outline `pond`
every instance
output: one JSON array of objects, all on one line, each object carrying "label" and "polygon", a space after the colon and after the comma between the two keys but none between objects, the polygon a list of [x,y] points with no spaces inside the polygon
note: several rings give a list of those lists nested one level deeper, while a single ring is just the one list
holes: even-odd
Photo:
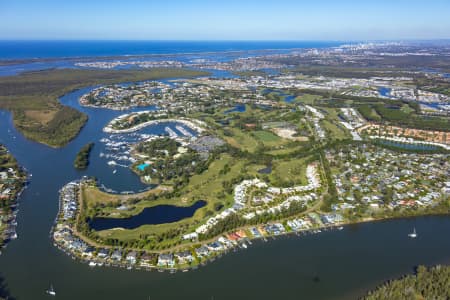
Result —
[{"label": "pond", "polygon": [[262,91],[263,95],[268,95],[266,94],[274,93],[282,97],[284,97],[284,101],[287,103],[292,103],[296,98],[296,96],[294,95],[292,95],[283,91],[278,90],[269,88],[267,88]]},{"label": "pond", "polygon": [[245,112],[246,110],[246,106],[243,104],[236,104],[235,107],[228,110],[224,111],[224,114],[227,114],[235,112]]},{"label": "pond", "polygon": [[258,169],[258,173],[263,174],[270,174],[272,171],[272,166],[271,164],[267,166],[266,167],[259,170]]},{"label": "pond", "polygon": [[389,88],[384,87],[380,87],[378,90],[379,94],[384,97],[389,97],[391,92],[391,89]]},{"label": "pond", "polygon": [[409,150],[428,151],[440,150],[440,147],[432,145],[420,143],[408,143],[402,142],[383,139],[377,139],[377,140],[381,145],[403,149]]},{"label": "pond", "polygon": [[143,225],[153,225],[176,222],[189,217],[192,217],[197,210],[198,209],[206,205],[206,201],[201,200],[188,207],[184,207],[171,205],[160,205],[152,207],[144,208],[142,212],[130,218],[94,218],[89,223],[90,227],[95,230],[98,231],[116,228],[134,229]]}]

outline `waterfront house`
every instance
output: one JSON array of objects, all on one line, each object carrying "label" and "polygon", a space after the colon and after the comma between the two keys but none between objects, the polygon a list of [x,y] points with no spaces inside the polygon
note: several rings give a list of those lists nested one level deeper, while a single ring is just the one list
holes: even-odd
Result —
[{"label": "waterfront house", "polygon": [[149,268],[154,264],[153,262],[155,258],[156,257],[147,253],[145,253],[141,255],[140,260],[140,266],[144,267]]},{"label": "waterfront house", "polygon": [[222,244],[216,241],[208,244],[207,245],[208,250],[213,251],[221,251],[223,248]]},{"label": "waterfront house", "polygon": [[209,255],[209,251],[207,247],[203,246],[200,247],[195,249],[196,255],[199,257],[205,257]]},{"label": "waterfront house", "polygon": [[82,254],[84,256],[88,257],[92,257],[94,255],[95,249],[94,247],[89,246],[85,248]]},{"label": "waterfront house", "polygon": [[175,254],[175,256],[178,260],[179,265],[180,264],[184,264],[192,262],[194,259],[191,252],[187,250],[185,251],[179,252]]},{"label": "waterfront house", "polygon": [[131,264],[135,264],[137,259],[137,253],[134,251],[130,251],[126,256],[126,258],[127,262]]},{"label": "waterfront house", "polygon": [[158,258],[158,266],[162,266],[173,267],[175,263],[173,254],[169,253],[165,254],[160,254]]},{"label": "waterfront house", "polygon": [[252,227],[251,229],[250,227],[250,230],[252,234],[255,238],[257,238],[261,237],[261,233],[259,231],[256,227]]},{"label": "waterfront house", "polygon": [[109,250],[104,248],[102,248],[98,250],[97,256],[100,258],[104,258],[108,257],[109,253]]},{"label": "waterfront house", "polygon": [[122,252],[120,250],[116,250],[112,253],[111,258],[112,260],[119,261],[122,259]]}]

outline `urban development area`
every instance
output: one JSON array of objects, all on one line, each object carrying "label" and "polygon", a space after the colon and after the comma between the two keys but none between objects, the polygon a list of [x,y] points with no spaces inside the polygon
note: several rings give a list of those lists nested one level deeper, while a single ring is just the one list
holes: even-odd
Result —
[{"label": "urban development area", "polygon": [[[242,58],[227,62],[195,61],[190,63],[170,61],[127,61],[78,63],[78,68],[112,68],[129,65],[142,68],[191,68],[232,72],[233,76],[224,77],[207,75],[190,79],[154,80],[123,84],[117,83],[97,86],[81,96],[78,100],[82,106],[118,110],[132,110],[113,119],[103,129],[105,136],[99,142],[105,150],[99,154],[111,168],[113,174],[120,168],[128,168],[153,188],[138,192],[117,192],[104,186],[89,176],[68,183],[60,190],[60,208],[52,233],[55,245],[74,258],[87,262],[91,266],[117,266],[129,268],[186,271],[222,256],[226,252],[249,247],[254,239],[269,240],[275,236],[287,234],[317,234],[325,230],[340,230],[347,224],[426,214],[444,214],[449,212],[450,179],[450,84],[449,74],[440,72],[442,48],[404,46],[393,43],[350,45],[290,53]],[[164,207],[168,215],[144,223],[141,217]],[[88,164],[91,146],[87,145],[77,158]],[[163,131],[158,133],[141,131],[156,126]]]},{"label": "urban development area", "polygon": [[[216,259],[230,251],[249,248],[256,239],[268,241],[279,235],[309,235],[328,230],[342,230],[348,224],[430,214],[448,214],[450,209],[450,84],[448,48],[396,43],[368,43],[318,49],[309,49],[282,54],[265,54],[222,61],[199,59],[193,61],[128,59],[109,61],[94,60],[76,63],[77,72],[99,72],[104,69],[123,68],[137,80],[119,76],[116,81],[108,79],[86,90],[77,100],[82,107],[116,111],[117,115],[102,129],[102,137],[83,146],[75,157],[74,168],[88,172],[60,189],[59,208],[51,233],[54,245],[72,257],[93,267],[107,266],[176,272],[186,272]],[[17,197],[26,186],[26,173],[4,147],[0,147],[0,214],[1,246],[16,238]],[[16,109],[14,122],[26,137],[54,146],[61,146],[77,135],[87,119],[82,113],[55,105],[62,121],[48,132],[41,128],[33,131],[34,123],[28,120],[48,115]],[[88,174],[91,160],[107,165],[112,176],[123,176],[126,169],[149,188],[137,191],[118,192]],[[146,79],[149,69],[164,75]]]}]

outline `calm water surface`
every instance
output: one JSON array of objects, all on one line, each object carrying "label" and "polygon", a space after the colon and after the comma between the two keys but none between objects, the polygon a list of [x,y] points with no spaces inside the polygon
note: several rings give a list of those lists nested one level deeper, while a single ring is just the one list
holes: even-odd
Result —
[{"label": "calm water surface", "polygon": [[144,208],[141,213],[129,218],[94,218],[89,224],[91,228],[97,231],[118,228],[133,229],[144,225],[153,224],[160,224],[176,222],[189,217],[192,217],[198,208],[204,207],[207,203],[201,200],[196,202],[190,206],[184,207],[169,205],[159,205],[157,206]]},{"label": "calm water surface", "polygon": [[[78,107],[77,98],[89,89],[84,89],[70,94],[62,98],[62,102],[89,114],[89,121],[75,140],[62,149],[53,149],[24,139],[12,126],[11,115],[6,112],[0,112],[0,142],[6,145],[22,164],[33,174],[30,186],[22,195],[18,222],[18,239],[12,242],[0,257],[0,274],[4,277],[12,294],[19,299],[50,299],[44,292],[53,282],[58,299],[191,299],[266,299],[353,299],[386,279],[399,276],[412,271],[417,264],[450,263],[450,217],[426,217],[403,220],[396,220],[350,226],[341,231],[324,232],[320,234],[301,237],[284,237],[268,242],[255,242],[247,250],[229,254],[205,267],[185,273],[174,274],[125,270],[112,268],[90,268],[86,265],[74,261],[53,246],[49,237],[49,232],[56,214],[58,205],[58,190],[66,183],[83,175],[94,175],[103,184],[118,191],[135,190],[146,188],[132,172],[124,168],[115,175],[98,155],[101,147],[94,147],[91,164],[86,171],[76,171],[72,166],[73,160],[80,147],[89,142],[103,137],[102,128],[108,121],[124,112]],[[410,239],[406,236],[415,226],[419,235],[417,239]],[[313,281],[314,277],[320,278],[319,282]]]}]

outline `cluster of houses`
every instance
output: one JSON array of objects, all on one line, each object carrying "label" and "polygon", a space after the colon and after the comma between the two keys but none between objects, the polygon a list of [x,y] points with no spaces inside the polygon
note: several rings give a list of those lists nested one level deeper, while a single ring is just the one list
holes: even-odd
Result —
[{"label": "cluster of houses", "polygon": [[348,95],[360,97],[368,97],[385,98],[395,100],[400,100],[415,101],[429,103],[444,103],[450,101],[450,97],[442,94],[421,90],[406,85],[413,79],[410,77],[385,77],[357,78],[341,78],[321,76],[299,77],[295,75],[274,75],[270,76],[254,76],[247,78],[243,78],[223,79],[208,82],[217,86],[219,85],[231,89],[245,89],[259,87],[278,89],[306,89],[336,91],[344,95]]},{"label": "cluster of houses", "polygon": [[0,153],[0,157],[7,167],[3,166],[0,162],[0,237],[0,246],[6,247],[7,241],[18,238],[17,237],[16,229],[17,223],[16,219],[18,210],[17,211],[18,205],[17,200],[25,183],[25,178],[21,175],[19,170],[14,167],[9,166],[12,158],[5,148],[0,145]]},{"label": "cluster of houses", "polygon": [[324,214],[310,213],[304,217],[291,219],[284,223],[278,222],[258,225],[238,230],[222,235],[212,242],[177,253],[171,254],[160,254],[157,263],[157,267],[174,267],[177,265],[207,260],[237,247],[247,248],[252,239],[265,239],[272,236],[277,236],[289,233],[315,233],[320,232],[320,228],[325,228],[336,227],[345,222],[343,216],[337,213]]},{"label": "cluster of houses", "polygon": [[[67,184],[60,190],[60,210],[52,233],[55,245],[75,259],[79,259],[87,263],[91,266],[114,266],[130,268],[155,269],[153,268],[166,269],[190,268],[213,258],[236,247],[247,248],[247,244],[251,243],[250,239],[279,235],[291,232],[307,231],[317,227],[335,226],[344,220],[335,214],[320,216],[316,214],[311,214],[305,217],[293,219],[284,224],[280,222],[265,224],[224,234],[213,241],[197,246],[191,246],[176,252],[166,253],[156,253],[104,246],[105,247],[94,247],[78,236],[75,231],[75,223],[78,204],[80,181],[75,181]],[[291,195],[287,198],[291,201],[299,201],[304,195],[296,197],[295,192],[301,191],[305,192],[320,186],[320,181],[317,169],[317,163],[311,163],[307,168],[308,185],[290,188],[279,188],[275,191],[281,194]],[[235,213],[248,207],[246,200],[246,190],[250,187],[264,188],[268,189],[268,185],[257,179],[244,181],[236,188],[237,201],[234,206],[225,211]],[[198,240],[198,231],[184,236],[184,240]]]},{"label": "cluster of houses", "polygon": [[118,60],[112,61],[106,61],[84,62],[79,62],[75,63],[75,66],[80,67],[89,68],[108,69],[112,69],[120,67],[124,67],[151,68],[182,68],[186,64],[180,61],[170,60],[160,60],[156,61],[140,60],[124,60],[126,61]]},{"label": "cluster of houses", "polygon": [[334,181],[338,194],[339,203],[333,205],[333,210],[338,211],[352,209],[362,204],[368,205],[372,209],[403,207],[417,207],[433,205],[449,196],[450,161],[448,155],[442,154],[427,155],[399,153],[372,145],[346,146],[339,149],[328,149],[326,155],[332,168]]},{"label": "cluster of houses", "polygon": [[353,108],[341,108],[341,115],[340,115],[343,120],[339,121],[345,128],[349,130],[352,136],[353,140],[361,141],[362,139],[357,130],[355,130],[366,124],[366,120]]},{"label": "cluster of houses", "polygon": [[358,131],[372,139],[378,139],[389,140],[394,142],[426,145],[440,147],[450,151],[450,133],[444,131],[415,129],[413,128],[404,128],[395,126],[374,124],[370,123],[357,129]]},{"label": "cluster of houses", "polygon": [[67,221],[74,220],[78,204],[77,197],[79,186],[79,182],[70,182],[63,187],[60,191],[60,208],[61,218],[63,221]]},{"label": "cluster of houses", "polygon": [[130,107],[147,106],[157,106],[158,110],[170,113],[181,113],[185,114],[202,111],[207,107],[216,106],[216,107],[228,105],[238,99],[237,97],[224,97],[220,95],[221,91],[211,86],[198,83],[183,81],[172,82],[170,85],[159,81],[149,81],[128,86],[120,85],[112,85],[99,87],[84,95],[79,100],[81,105],[106,108],[120,110],[129,109]]},{"label": "cluster of houses", "polygon": [[[53,230],[53,237],[55,245],[73,258],[86,262],[92,267],[97,266],[110,266],[151,270],[151,269],[170,270],[194,268],[198,265],[214,258],[237,247],[246,248],[251,244],[251,239],[265,239],[271,236],[276,236],[292,232],[298,233],[303,232],[315,233],[321,231],[317,229],[337,226],[344,221],[343,217],[337,213],[320,215],[316,213],[311,213],[301,218],[292,219],[284,223],[278,222],[259,225],[226,233],[210,242],[199,245],[192,245],[178,251],[163,253],[152,253],[116,247],[95,247],[90,245],[74,233],[74,222],[76,218],[77,198],[80,181],[67,183],[60,191],[60,211]],[[193,235],[188,239],[196,239],[197,235]]]},{"label": "cluster of houses", "polygon": [[320,126],[320,121],[325,118],[325,117],[322,112],[321,112],[317,109],[309,105],[305,105],[305,107],[311,114],[312,115],[307,117],[312,123],[313,124],[315,133],[319,140],[321,140],[325,139],[326,135],[324,129]]},{"label": "cluster of houses", "polygon": [[[233,206],[224,210],[218,214],[210,218],[203,224],[198,227],[195,232],[184,235],[184,240],[189,240],[196,239],[199,234],[205,234],[217,224],[221,220],[233,214],[240,213],[246,219],[251,219],[258,215],[269,213],[276,214],[280,212],[285,208],[289,208],[293,202],[301,202],[306,204],[317,199],[318,195],[312,192],[321,187],[320,177],[318,169],[318,163],[315,162],[308,165],[306,169],[306,176],[308,181],[308,185],[302,185],[285,188],[274,187],[270,187],[264,182],[257,178],[244,180],[234,187],[234,202]],[[248,194],[249,189],[265,190],[265,195],[262,197],[254,197],[250,202]],[[260,207],[261,202],[267,205],[264,207]],[[275,201],[278,199],[284,199],[281,201]],[[281,197],[286,195],[285,199]]]},{"label": "cluster of houses", "polygon": [[80,97],[79,101],[81,105],[101,107],[112,109],[126,109],[130,107],[141,106],[156,105],[155,101],[160,93],[160,91],[164,91],[170,88],[170,86],[161,82],[155,81],[149,81],[147,82],[141,83],[128,86],[124,85],[112,85],[99,87]]}]

